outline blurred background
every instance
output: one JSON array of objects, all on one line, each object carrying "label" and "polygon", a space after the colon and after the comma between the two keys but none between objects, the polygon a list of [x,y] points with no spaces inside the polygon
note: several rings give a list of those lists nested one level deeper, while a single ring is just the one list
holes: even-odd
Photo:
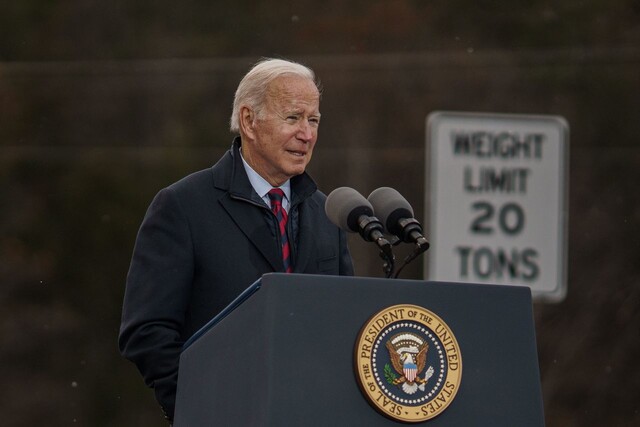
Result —
[{"label": "blurred background", "polygon": [[[125,279],[136,233],[149,202],[158,190],[190,172],[210,167],[231,144],[228,122],[234,90],[246,70],[264,55],[299,60],[315,69],[324,86],[320,138],[309,170],[325,193],[345,184],[366,194],[383,185],[401,189],[423,224],[429,224],[425,204],[425,118],[436,110],[561,115],[571,124],[570,159],[568,294],[562,304],[534,304],[546,422],[548,426],[640,425],[640,196],[640,4],[637,0],[421,1],[416,0],[232,1],[21,0],[0,2],[0,379],[0,413],[6,426],[164,426],[162,415],[134,366],[118,355],[117,338]],[[358,275],[383,277],[376,248],[351,235],[350,243]],[[424,257],[403,271],[402,278],[421,279]]]}]

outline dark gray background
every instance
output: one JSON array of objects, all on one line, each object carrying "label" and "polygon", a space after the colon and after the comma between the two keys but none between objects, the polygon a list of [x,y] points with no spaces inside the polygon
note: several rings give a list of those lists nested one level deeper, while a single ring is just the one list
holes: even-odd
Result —
[{"label": "dark gray background", "polygon": [[[160,188],[190,172],[211,166],[233,139],[227,130],[233,93],[244,72],[262,56],[285,56],[313,66],[324,85],[320,136],[310,170],[325,193],[346,184],[366,195],[381,185],[399,188],[415,209],[417,218],[426,224],[424,175],[425,117],[438,110],[561,115],[571,126],[570,159],[568,297],[561,305],[534,305],[547,426],[629,425],[640,422],[640,346],[637,335],[640,328],[640,206],[637,187],[640,180],[640,4],[636,1],[411,1],[194,1],[24,1],[0,4],[0,274],[1,281],[0,408],[5,426],[55,425],[120,426],[163,425],[162,415],[134,367],[119,357],[116,341],[125,278],[135,235],[149,201]],[[358,276],[383,276],[376,248],[354,236],[350,241]],[[402,278],[421,278],[422,258],[405,270]]]}]

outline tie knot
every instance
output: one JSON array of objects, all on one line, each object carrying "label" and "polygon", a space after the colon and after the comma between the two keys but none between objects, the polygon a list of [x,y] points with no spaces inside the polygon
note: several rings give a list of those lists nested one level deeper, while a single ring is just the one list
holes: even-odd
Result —
[{"label": "tie knot", "polygon": [[268,195],[272,203],[275,203],[282,204],[283,196],[284,198],[284,193],[282,189],[278,188],[274,188],[268,192]]}]

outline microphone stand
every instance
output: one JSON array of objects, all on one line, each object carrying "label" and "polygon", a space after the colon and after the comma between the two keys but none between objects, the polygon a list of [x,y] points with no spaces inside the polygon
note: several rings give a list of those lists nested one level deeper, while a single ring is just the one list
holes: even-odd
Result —
[{"label": "microphone stand", "polygon": [[390,242],[383,238],[375,240],[380,250],[379,254],[381,258],[385,261],[383,264],[383,270],[386,278],[390,278],[393,273],[394,268],[395,264],[395,257],[392,250],[392,246]]},{"label": "microphone stand", "polygon": [[[395,274],[394,278],[398,278],[399,275],[403,268],[416,258],[419,255],[425,252],[429,249],[430,245],[428,241],[422,235],[416,238],[415,244],[414,251],[405,258],[402,265]],[[398,239],[397,243],[401,242]]]},{"label": "microphone stand", "polygon": [[375,242],[380,251],[379,255],[384,260],[383,269],[386,278],[390,278],[393,273],[395,266],[395,257],[392,249],[392,245],[384,236],[382,232],[383,228],[382,225],[376,217],[371,217],[363,214],[358,220],[360,233],[365,240]]}]

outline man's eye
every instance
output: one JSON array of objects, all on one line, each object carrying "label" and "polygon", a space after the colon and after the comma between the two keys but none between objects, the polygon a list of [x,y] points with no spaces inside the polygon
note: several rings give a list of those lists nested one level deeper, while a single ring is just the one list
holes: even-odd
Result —
[{"label": "man's eye", "polygon": [[287,116],[286,120],[289,121],[296,121],[300,118],[299,117],[298,115],[291,115]]}]

